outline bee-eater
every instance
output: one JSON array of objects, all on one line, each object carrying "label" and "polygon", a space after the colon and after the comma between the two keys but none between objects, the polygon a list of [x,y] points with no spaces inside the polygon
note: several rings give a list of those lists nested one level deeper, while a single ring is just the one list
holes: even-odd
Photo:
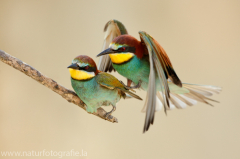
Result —
[{"label": "bee-eater", "polygon": [[97,68],[95,63],[93,59],[85,55],[80,55],[73,59],[72,64],[68,67],[70,72],[71,78],[71,83],[74,90],[81,100],[85,103],[87,107],[86,110],[91,113],[96,112],[99,107],[103,105],[108,106],[108,105],[112,105],[113,109],[109,112],[107,113],[106,118],[114,111],[116,110],[116,104],[120,99],[121,97],[125,98],[126,97],[126,93],[135,98],[142,100],[141,98],[128,90],[124,85],[120,83],[118,79],[111,75],[107,73],[99,71]]},{"label": "bee-eater", "polygon": [[147,96],[143,111],[146,111],[145,122],[143,132],[148,131],[150,124],[153,124],[155,111],[160,110],[162,106],[164,106],[165,114],[167,109],[172,108],[184,108],[188,105],[190,106],[196,104],[197,101],[209,104],[206,100],[213,100],[207,97],[215,93],[220,93],[221,88],[213,86],[182,83],[177,75],[169,58],[162,46],[152,37],[148,34],[146,32],[140,31],[140,41],[128,34],[126,29],[122,23],[116,20],[110,20],[106,25],[104,29],[105,33],[104,44],[103,49],[105,50],[96,56],[101,56],[99,64],[99,70],[107,72],[115,69],[118,73],[127,78],[127,86],[131,86],[131,83],[136,84],[141,80],[141,88],[147,92]]}]

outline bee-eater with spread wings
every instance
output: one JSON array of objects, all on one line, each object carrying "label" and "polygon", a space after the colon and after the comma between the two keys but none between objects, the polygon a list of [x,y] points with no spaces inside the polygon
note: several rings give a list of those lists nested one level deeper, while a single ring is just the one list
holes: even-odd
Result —
[{"label": "bee-eater with spread wings", "polygon": [[184,108],[188,105],[190,106],[194,105],[198,102],[202,102],[211,105],[207,100],[216,101],[209,98],[213,93],[220,93],[221,88],[213,86],[182,83],[175,71],[169,58],[162,46],[152,37],[144,31],[140,31],[139,33],[141,41],[128,34],[127,30],[122,23],[116,20],[110,20],[106,25],[104,29],[105,33],[103,49],[105,50],[96,56],[100,56],[99,70],[104,71],[112,71],[114,68],[118,73],[127,78],[127,85],[129,88],[133,82],[134,85],[141,83],[141,88],[147,92],[146,100],[143,109],[146,113],[145,122],[143,132],[148,131],[150,124],[153,124],[155,112],[164,107],[165,113],[167,109],[174,108]]}]

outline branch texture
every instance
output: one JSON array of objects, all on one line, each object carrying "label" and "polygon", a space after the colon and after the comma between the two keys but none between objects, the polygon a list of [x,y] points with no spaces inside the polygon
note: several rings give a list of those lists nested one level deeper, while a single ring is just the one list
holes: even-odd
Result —
[{"label": "branch texture", "polygon": [[[50,78],[49,78],[42,74],[38,71],[29,65],[14,57],[8,54],[1,50],[0,51],[0,60],[5,63],[22,72],[33,79],[60,95],[64,98],[69,102],[73,103],[77,105],[86,111],[86,108],[84,102],[78,97],[76,93],[62,86],[55,81]],[[96,113],[93,113],[93,115],[95,115],[103,119],[105,119],[106,113],[107,113],[102,107],[98,108]],[[109,116],[107,120],[114,123],[114,122],[118,122],[117,118],[113,117],[114,116]]]}]

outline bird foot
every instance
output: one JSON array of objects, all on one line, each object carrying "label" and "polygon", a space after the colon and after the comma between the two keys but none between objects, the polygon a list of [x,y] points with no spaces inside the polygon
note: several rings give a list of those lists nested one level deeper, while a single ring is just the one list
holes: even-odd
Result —
[{"label": "bird foot", "polygon": [[112,119],[114,117],[110,115],[116,110],[116,106],[112,105],[113,109],[111,111],[106,113],[105,117],[106,121],[108,119]]},{"label": "bird foot", "polygon": [[106,113],[105,119],[107,120],[108,119],[112,119],[114,117],[110,114],[112,114],[112,112],[107,112],[109,113]]}]

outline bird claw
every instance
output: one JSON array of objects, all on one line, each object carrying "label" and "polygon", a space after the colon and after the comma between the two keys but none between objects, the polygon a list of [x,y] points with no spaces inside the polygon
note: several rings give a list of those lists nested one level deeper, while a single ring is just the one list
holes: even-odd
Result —
[{"label": "bird claw", "polygon": [[105,117],[106,121],[108,119],[112,119],[114,117],[112,116],[111,115],[112,112],[107,112]]},{"label": "bird claw", "polygon": [[110,119],[110,120],[114,117],[110,115],[116,110],[116,106],[112,105],[113,107],[113,109],[109,112],[106,113],[105,118],[106,120]]}]

